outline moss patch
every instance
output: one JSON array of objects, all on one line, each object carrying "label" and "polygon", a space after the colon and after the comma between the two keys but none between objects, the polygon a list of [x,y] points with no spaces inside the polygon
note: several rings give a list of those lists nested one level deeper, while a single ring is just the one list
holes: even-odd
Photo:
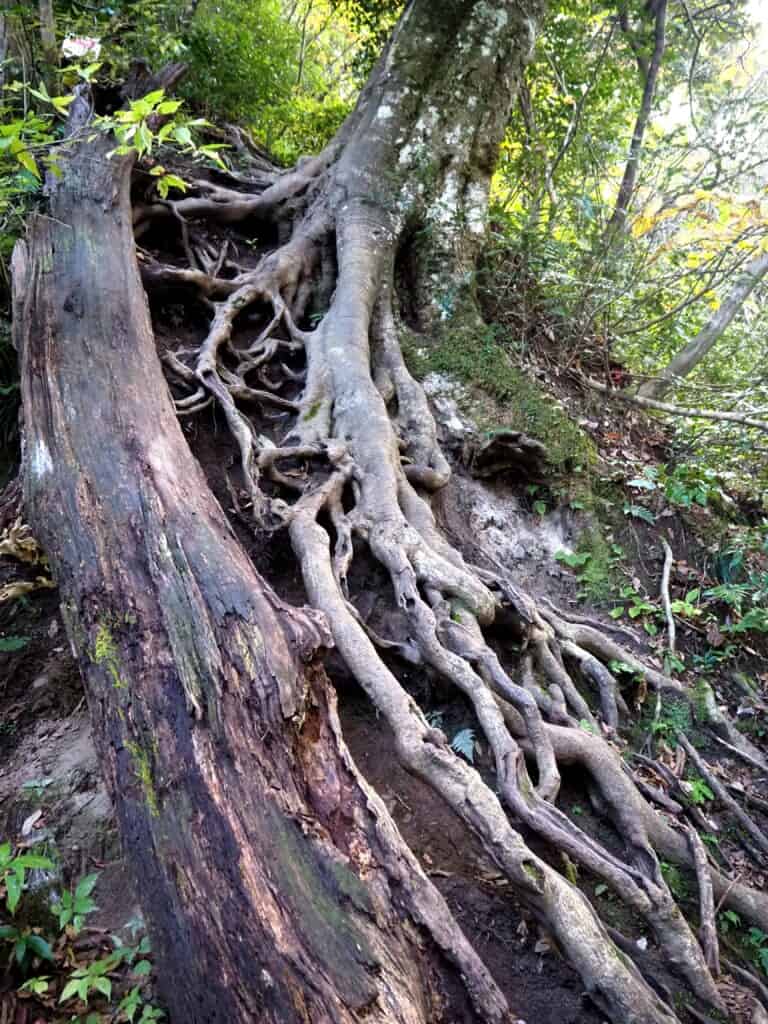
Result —
[{"label": "moss patch", "polygon": [[131,757],[134,773],[141,786],[151,814],[154,818],[159,816],[159,804],[153,781],[152,772],[148,753],[137,743],[129,741],[125,744]]},{"label": "moss patch", "polygon": [[406,331],[401,339],[404,357],[412,373],[419,378],[433,371],[447,374],[459,380],[467,389],[467,395],[459,403],[480,429],[489,433],[501,429],[522,431],[547,444],[547,462],[554,473],[569,472],[578,466],[587,467],[596,464],[598,454],[592,441],[552,396],[547,394],[527,373],[513,365],[498,336],[499,329],[482,323],[476,315],[457,313],[439,329],[435,338],[425,344],[424,339]]},{"label": "moss patch", "polygon": [[101,622],[97,630],[93,646],[92,659],[96,665],[103,665],[111,679],[113,686],[117,689],[126,689],[128,684],[121,675],[117,646],[114,640],[108,622]]}]

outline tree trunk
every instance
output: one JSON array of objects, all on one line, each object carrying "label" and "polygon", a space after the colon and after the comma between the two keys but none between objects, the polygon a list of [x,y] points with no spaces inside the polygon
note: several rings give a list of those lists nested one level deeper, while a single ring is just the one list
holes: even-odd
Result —
[{"label": "tree trunk", "polygon": [[58,58],[53,0],[39,0],[40,35],[42,52],[45,69],[44,74],[49,91],[54,88],[54,73],[58,63]]},{"label": "tree trunk", "polygon": [[70,638],[85,679],[95,736],[159,962],[163,998],[176,1022],[318,1022],[454,1020],[447,992],[460,976],[481,1020],[507,1020],[504,1000],[398,834],[385,808],[357,773],[341,738],[333,698],[316,653],[331,640],[319,614],[283,604],[258,576],[225,519],[181,433],[157,357],[134,252],[129,195],[130,163],[106,160],[107,140],[80,147],[61,163],[63,176],[53,187],[50,216],[35,218],[14,259],[16,341],[21,352],[27,451],[26,502],[31,521],[52,562]]},{"label": "tree trunk", "polygon": [[[508,1020],[504,999],[345,752],[328,686],[314,653],[331,636],[349,670],[393,730],[397,755],[465,823],[560,948],[605,1016],[623,1024],[673,1024],[678,1019],[610,939],[587,896],[527,846],[517,822],[604,881],[649,925],[667,959],[703,1003],[723,1007],[700,948],[668,889],[655,853],[690,864],[689,846],[643,801],[603,734],[614,735],[623,705],[609,663],[624,661],[653,688],[687,699],[681,685],[648,667],[597,629],[540,606],[514,585],[512,572],[481,552],[474,566],[442,534],[430,502],[452,477],[424,392],[407,370],[399,343],[404,314],[415,331],[452,330],[472,345],[479,319],[472,296],[473,263],[482,243],[489,183],[507,116],[542,13],[540,0],[410,1],[351,116],[323,153],[286,172],[255,166],[252,183],[194,180],[186,196],[159,203],[142,175],[131,219],[128,166],[105,161],[106,142],[75,150],[52,194],[52,217],[38,218],[16,257],[16,317],[26,421],[28,505],[35,530],[52,558],[128,852],[138,870],[171,1011],[184,1021],[453,1021],[460,1017],[449,997],[459,976],[478,1021]],[[176,240],[191,266],[143,252],[144,284],[204,296],[213,313],[200,348],[164,352],[179,414],[217,405],[240,457],[240,484],[260,535],[283,527],[292,543],[314,612],[287,607],[259,580],[186,447],[159,369],[133,249],[135,234]],[[430,723],[380,651],[392,651],[467,696],[494,759],[495,792]],[[618,857],[556,808],[561,765],[576,763],[591,776],[625,850]],[[248,217],[269,225],[280,242],[253,265],[225,247],[217,256],[195,222],[215,219],[219,232]],[[384,635],[354,605],[350,579],[366,556],[386,581]],[[766,897],[712,872],[714,894],[768,930]],[[483,632],[501,614],[524,649],[517,683]],[[244,311],[262,324],[246,342],[232,333]],[[594,711],[574,683],[575,671],[600,694]],[[276,406],[290,421],[277,423],[263,412]],[[521,453],[536,446],[516,434]]]},{"label": "tree trunk", "polygon": [[691,373],[701,362],[717,342],[741,309],[746,300],[768,271],[768,253],[763,252],[751,260],[738,275],[726,298],[700,331],[674,357],[659,373],[657,377],[642,385],[638,390],[638,396],[644,399],[659,400],[680,381]]},{"label": "tree trunk", "polygon": [[649,60],[642,52],[636,41],[632,39],[625,6],[620,13],[620,23],[632,46],[643,82],[643,93],[630,145],[629,153],[613,212],[606,228],[606,238],[615,237],[624,229],[630,204],[635,191],[642,147],[656,93],[658,79],[666,47],[666,36],[667,0],[659,0],[651,9],[654,15],[653,49]]}]

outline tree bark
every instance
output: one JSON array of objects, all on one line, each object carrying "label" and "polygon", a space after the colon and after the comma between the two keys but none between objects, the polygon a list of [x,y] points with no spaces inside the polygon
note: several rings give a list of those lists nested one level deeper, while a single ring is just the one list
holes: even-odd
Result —
[{"label": "tree bark", "polygon": [[637,393],[641,399],[659,400],[680,381],[689,375],[711,350],[740,311],[745,301],[768,272],[768,253],[762,252],[747,263],[736,279],[726,298],[700,331],[689,341],[659,373],[656,377],[641,386]]},{"label": "tree bark", "polygon": [[358,775],[341,738],[332,695],[316,655],[330,640],[321,615],[283,604],[261,580],[231,531],[181,433],[160,367],[134,253],[129,195],[130,163],[106,160],[106,140],[79,146],[61,164],[63,177],[53,185],[50,216],[36,217],[14,255],[15,335],[21,358],[27,449],[26,504],[31,523],[47,552],[61,592],[63,615],[87,688],[95,736],[158,958],[164,999],[175,1020],[195,1022],[318,1022],[454,1020],[447,992],[460,976],[481,1020],[506,1021],[507,1004],[398,834],[384,806]]},{"label": "tree bark", "polygon": [[42,52],[45,69],[44,74],[49,91],[53,86],[55,69],[58,65],[58,57],[56,41],[56,33],[53,0],[39,0],[40,35]]}]

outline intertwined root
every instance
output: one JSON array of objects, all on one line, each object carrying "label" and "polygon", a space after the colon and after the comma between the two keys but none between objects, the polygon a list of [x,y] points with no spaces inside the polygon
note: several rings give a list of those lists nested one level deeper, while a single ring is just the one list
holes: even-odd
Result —
[{"label": "intertwined root", "polygon": [[[392,727],[402,762],[431,785],[479,837],[524,901],[544,920],[597,1002],[614,1020],[656,1022],[676,1019],[611,942],[589,902],[553,868],[529,851],[498,799],[477,772],[453,753],[382,660],[381,650],[394,650],[412,663],[422,664],[467,696],[494,757],[498,793],[511,816],[606,884],[649,925],[666,957],[701,1001],[723,1009],[713,974],[718,969],[711,894],[768,930],[768,899],[709,866],[698,843],[648,804],[619,755],[617,729],[627,709],[609,663],[627,663],[654,692],[686,699],[682,685],[647,666],[596,623],[571,617],[522,593],[490,557],[470,566],[438,529],[428,498],[451,477],[424,393],[403,364],[393,313],[393,224],[352,201],[331,217],[328,205],[316,200],[287,242],[248,270],[191,241],[187,216],[213,215],[223,222],[275,206],[272,189],[296,196],[296,179],[269,183],[261,194],[247,198],[218,189],[161,209],[179,219],[186,256],[198,265],[184,269],[144,262],[147,284],[191,287],[211,305],[212,319],[204,343],[194,351],[167,353],[164,359],[173,383],[188,393],[176,400],[180,416],[217,403],[239,448],[242,477],[254,516],[261,525],[287,524],[311,603],[324,612],[347,666]],[[398,614],[398,635],[380,637],[365,623],[349,598],[347,576],[361,545],[386,569]],[[575,763],[587,771],[596,793],[596,803],[624,842],[625,853],[617,857],[556,808],[561,769]],[[662,875],[656,851],[672,861],[695,866],[702,893],[704,950],[684,919]],[[500,613],[513,622],[522,648],[516,681],[483,633]],[[331,307],[315,330],[301,329],[315,286],[330,294],[327,250],[332,230],[338,242],[338,275]],[[735,749],[752,760],[761,756],[744,742],[710,700],[710,723]],[[262,327],[245,347],[232,343],[235,319],[258,312]],[[247,411],[256,407],[263,422],[276,413],[285,424],[270,437],[257,433]],[[304,175],[304,189],[328,166],[322,161]],[[576,678],[593,690],[595,710],[576,685]],[[679,806],[656,790],[660,805]],[[529,774],[526,759],[535,767],[535,785]]]}]

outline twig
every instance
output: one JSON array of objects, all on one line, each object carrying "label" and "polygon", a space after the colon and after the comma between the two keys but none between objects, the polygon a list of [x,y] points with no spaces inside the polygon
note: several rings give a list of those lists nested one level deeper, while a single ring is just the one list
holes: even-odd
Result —
[{"label": "twig", "polygon": [[732,783],[728,783],[727,788],[733,793],[737,794],[743,798],[747,803],[752,805],[764,813],[768,815],[768,801],[751,793],[743,788]]},{"label": "twig", "polygon": [[715,909],[715,916],[719,915],[720,910],[729,896],[731,891],[740,880],[742,876],[742,873],[737,873],[729,882],[728,886],[722,894]]},{"label": "twig", "polygon": [[675,655],[676,643],[676,627],[672,611],[669,591],[671,570],[673,559],[673,554],[670,546],[666,539],[662,537],[661,542],[664,552],[664,562],[661,585],[661,599],[667,622],[668,636],[668,648],[671,655]]},{"label": "twig", "polygon": [[684,809],[682,805],[667,795],[664,790],[647,782],[640,777],[636,772],[632,772],[628,765],[625,765],[625,770],[639,790],[648,800],[655,803],[666,811],[671,814],[678,815],[682,814]]},{"label": "twig", "polygon": [[722,739],[713,733],[713,737],[717,743],[728,749],[732,753],[743,760],[762,773],[765,773],[765,765],[760,763],[757,759],[753,757],[748,753],[738,748]]},{"label": "twig", "polygon": [[687,836],[693,858],[699,893],[700,921],[699,938],[707,965],[715,977],[720,975],[719,948],[716,928],[713,886],[705,847],[696,829],[690,826],[687,830]]},{"label": "twig", "polygon": [[751,972],[732,962],[722,957],[721,963],[724,969],[735,977],[739,981],[745,986],[751,989],[761,1000],[766,1007],[768,1007],[768,988],[756,977]]},{"label": "twig", "polygon": [[573,612],[569,610],[565,610],[557,606],[548,597],[541,597],[542,603],[552,609],[555,613],[568,622],[582,625],[586,625],[599,630],[606,630],[623,635],[636,644],[639,642],[637,636],[628,629],[616,623],[610,623],[606,622]]},{"label": "twig", "polygon": [[732,813],[739,823],[754,841],[763,855],[764,860],[768,855],[768,838],[749,815],[744,811],[727,791],[724,785],[704,762],[702,758],[683,733],[679,731],[676,733],[678,742],[682,745],[700,773],[712,790],[719,801]]}]

